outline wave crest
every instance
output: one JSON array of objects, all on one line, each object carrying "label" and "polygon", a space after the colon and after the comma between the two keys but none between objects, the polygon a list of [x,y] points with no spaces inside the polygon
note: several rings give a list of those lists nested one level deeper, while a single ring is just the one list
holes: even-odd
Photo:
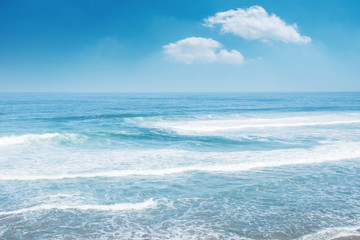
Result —
[{"label": "wave crest", "polygon": [[208,153],[182,152],[182,155],[199,155],[196,157],[207,159],[216,158],[220,159],[227,157],[233,161],[226,163],[216,163],[210,164],[205,162],[192,165],[178,167],[154,169],[111,170],[99,172],[47,174],[46,175],[38,174],[27,175],[11,174],[0,174],[0,180],[6,181],[19,180],[23,181],[40,180],[55,180],[81,178],[93,178],[98,177],[109,178],[133,176],[161,176],[195,171],[198,172],[234,172],[247,171],[252,169],[284,166],[289,165],[310,164],[351,159],[360,158],[360,142],[345,142],[341,143],[335,143],[319,146],[312,149],[301,149],[279,150],[275,150],[264,152],[243,152],[221,153]]},{"label": "wave crest", "polygon": [[266,118],[247,118],[233,117],[226,119],[189,120],[179,121],[163,121],[151,124],[153,127],[172,130],[179,134],[191,134],[202,133],[202,134],[214,132],[231,131],[235,131],[251,129],[283,128],[294,127],[305,127],[322,126],[354,124],[360,124],[359,115],[346,115],[342,116],[332,115],[325,115],[323,116],[304,116],[288,117]]},{"label": "wave crest", "polygon": [[77,134],[71,133],[64,134],[56,133],[46,133],[44,134],[28,134],[16,136],[9,136],[1,137],[0,140],[0,146],[6,146],[11,145],[28,143],[35,142],[35,143],[54,140],[57,141],[71,141],[75,142],[79,140],[80,140],[81,136]]},{"label": "wave crest", "polygon": [[54,210],[60,210],[64,211],[69,210],[90,211],[88,210],[99,211],[117,211],[136,210],[134,211],[150,208],[155,208],[157,205],[157,201],[155,201],[151,198],[146,201],[138,203],[124,203],[108,205],[87,205],[89,204],[81,205],[70,205],[48,204],[44,204],[27,208],[18,209],[18,210],[0,212],[0,215],[4,215],[19,214],[35,211]]},{"label": "wave crest", "polygon": [[360,239],[360,228],[359,226],[357,227],[348,227],[328,228],[324,229],[318,232],[301,237],[297,240],[330,240],[328,239],[335,240],[351,240]]}]

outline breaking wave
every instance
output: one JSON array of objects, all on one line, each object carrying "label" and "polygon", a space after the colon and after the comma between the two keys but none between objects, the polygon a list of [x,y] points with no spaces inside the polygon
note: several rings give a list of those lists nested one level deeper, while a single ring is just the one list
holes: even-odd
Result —
[{"label": "breaking wave", "polygon": [[85,137],[77,134],[70,133],[66,134],[54,133],[46,133],[44,134],[28,134],[16,136],[9,136],[1,137],[0,140],[0,146],[14,145],[17,144],[31,143],[35,142],[35,143],[54,140],[57,141],[71,141],[75,142]]},{"label": "breaking wave", "polygon": [[234,117],[227,119],[192,120],[180,121],[165,121],[153,123],[154,128],[168,129],[176,132],[180,134],[196,133],[197,132],[201,133],[221,131],[241,130],[252,129],[275,128],[295,127],[318,126],[352,124],[360,123],[359,116],[354,114],[350,115],[340,116],[342,117],[330,115],[303,117],[288,117],[266,118],[242,118]]},{"label": "breaking wave", "polygon": [[[40,180],[55,180],[81,178],[96,178],[94,177],[111,178],[133,176],[161,176],[195,171],[196,172],[234,172],[247,171],[252,169],[261,168],[276,167],[288,165],[309,164],[343,160],[349,159],[360,158],[360,142],[340,142],[320,146],[309,149],[290,149],[284,150],[236,152],[224,153],[205,153],[182,151],[180,155],[194,155],[195,158],[214,159],[218,159],[224,161],[224,158],[228,158],[226,163],[216,161],[212,164],[205,162],[201,162],[197,164],[177,167],[158,169],[139,169],[113,170],[97,172],[49,174],[33,174],[25,175],[13,174],[9,175],[5,174],[0,174],[0,180],[6,181],[17,180],[25,181]],[[162,152],[156,152],[155,157]]]},{"label": "breaking wave", "polygon": [[339,227],[337,228],[328,228],[312,234],[306,235],[298,239],[299,240],[353,240],[360,239],[360,227]]},{"label": "breaking wave", "polygon": [[96,211],[116,211],[137,210],[141,210],[149,208],[154,208],[157,206],[157,202],[152,199],[148,200],[143,202],[137,203],[124,203],[108,205],[87,205],[89,204],[81,205],[71,205],[49,204],[45,204],[16,210],[0,212],[0,216],[1,215],[20,214],[30,212],[36,211],[55,210],[64,210],[62,211],[70,210],[74,210],[87,211],[91,210]]}]

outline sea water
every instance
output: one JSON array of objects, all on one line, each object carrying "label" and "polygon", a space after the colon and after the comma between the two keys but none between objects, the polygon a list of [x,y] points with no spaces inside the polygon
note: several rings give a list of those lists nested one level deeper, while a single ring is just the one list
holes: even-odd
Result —
[{"label": "sea water", "polygon": [[332,239],[347,236],[360,236],[360,93],[286,93],[142,94],[59,94],[1,93],[0,98],[0,239],[291,239]]}]

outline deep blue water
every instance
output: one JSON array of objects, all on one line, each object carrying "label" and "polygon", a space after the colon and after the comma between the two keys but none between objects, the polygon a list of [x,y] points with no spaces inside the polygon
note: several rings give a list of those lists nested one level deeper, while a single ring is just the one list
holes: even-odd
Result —
[{"label": "deep blue water", "polygon": [[0,93],[0,239],[305,239],[333,239],[337,237],[360,235],[360,93],[292,93],[132,94],[50,94]]}]

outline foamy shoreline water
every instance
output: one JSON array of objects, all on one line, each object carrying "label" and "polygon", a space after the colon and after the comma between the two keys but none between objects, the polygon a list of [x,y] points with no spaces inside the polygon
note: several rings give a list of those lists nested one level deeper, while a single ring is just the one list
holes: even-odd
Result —
[{"label": "foamy shoreline water", "polygon": [[[185,151],[167,150],[145,151],[142,155],[140,152],[132,157],[131,153],[121,152],[122,158],[127,155],[127,158],[134,157],[136,164],[141,163],[140,159],[136,161],[137,158],[143,158],[147,155],[152,157],[161,163],[167,157],[177,157],[187,155],[197,161],[204,159],[213,159],[213,164],[210,165],[205,162],[199,162],[195,165],[191,165],[158,169],[131,169],[121,170],[95,171],[89,167],[88,173],[79,172],[79,173],[69,172],[60,173],[54,172],[50,175],[35,173],[25,175],[21,172],[15,172],[10,175],[8,173],[0,171],[0,181],[7,181],[16,180],[25,181],[48,180],[55,180],[81,178],[113,178],[133,176],[160,176],[178,174],[190,172],[212,172],[219,173],[248,171],[254,169],[270,168],[282,166],[304,164],[312,164],[360,158],[360,142],[337,142],[320,145],[310,149],[296,149],[244,152],[234,152],[222,153],[218,152],[210,153],[204,153]],[[44,164],[45,169],[39,169],[40,172],[51,171],[49,167]],[[227,164],[219,164],[222,158],[228,158]],[[60,168],[63,164],[59,162],[56,167]],[[115,152],[114,156],[119,156],[120,152]],[[65,162],[65,164],[71,164],[71,162]]]},{"label": "foamy shoreline water", "polygon": [[343,239],[359,236],[360,208],[360,100],[360,94],[324,93],[318,94],[221,94],[127,95],[23,95],[22,104],[16,104],[9,94],[2,96],[0,122],[0,239],[45,239],[50,236],[55,239],[166,239],[300,239]]},{"label": "foamy shoreline water", "polygon": [[137,210],[142,210],[148,208],[155,208],[157,203],[152,199],[146,201],[141,203],[122,203],[107,205],[89,205],[91,204],[78,205],[46,204],[15,210],[9,211],[0,212],[0,215],[6,215],[19,214],[36,211],[49,210],[73,210],[86,211],[90,210],[97,211],[114,211]]}]

